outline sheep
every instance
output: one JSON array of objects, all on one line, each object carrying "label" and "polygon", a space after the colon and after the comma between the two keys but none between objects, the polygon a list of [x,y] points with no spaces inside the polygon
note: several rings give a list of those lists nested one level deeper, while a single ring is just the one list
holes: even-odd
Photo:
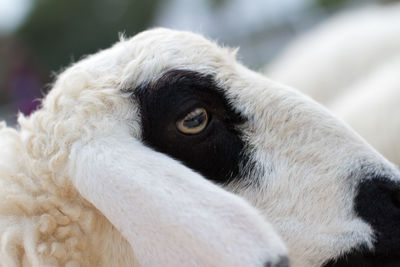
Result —
[{"label": "sheep", "polygon": [[299,89],[322,104],[328,104],[358,81],[363,79],[373,72],[376,67],[395,57],[400,55],[400,4],[393,4],[385,6],[371,6],[356,11],[352,10],[335,16],[290,43],[282,53],[266,67],[266,76]]},{"label": "sheep", "polygon": [[357,266],[368,265],[392,266],[399,263],[399,233],[400,171],[374,150],[345,124],[320,105],[296,90],[273,81],[241,65],[235,58],[235,50],[223,47],[194,33],[164,29],[152,29],[120,42],[72,65],[59,75],[41,108],[28,117],[19,116],[19,131],[8,128],[2,130],[0,225],[0,262],[8,261],[13,265],[121,266],[144,265],[240,265],[258,266],[265,261],[276,266],[287,266],[286,247],[291,266]]},{"label": "sheep", "polygon": [[338,116],[343,119],[375,148],[392,162],[400,166],[400,144],[399,140],[400,130],[400,118],[399,120],[400,108],[399,102],[400,96],[400,54],[398,57],[388,61],[380,66],[371,74],[349,88],[333,102],[329,104],[329,108]]}]

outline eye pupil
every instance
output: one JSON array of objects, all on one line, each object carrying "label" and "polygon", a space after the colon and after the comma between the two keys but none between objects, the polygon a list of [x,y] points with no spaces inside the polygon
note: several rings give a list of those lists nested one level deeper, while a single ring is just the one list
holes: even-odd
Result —
[{"label": "eye pupil", "polygon": [[206,118],[206,117],[205,113],[200,113],[194,117],[185,119],[183,122],[183,126],[187,127],[188,128],[193,128],[197,127],[205,122]]},{"label": "eye pupil", "polygon": [[184,118],[178,121],[177,121],[176,125],[178,130],[182,133],[190,135],[198,134],[206,128],[208,122],[208,118],[207,111],[203,108],[198,108],[196,109],[195,109],[191,112],[187,114]]}]

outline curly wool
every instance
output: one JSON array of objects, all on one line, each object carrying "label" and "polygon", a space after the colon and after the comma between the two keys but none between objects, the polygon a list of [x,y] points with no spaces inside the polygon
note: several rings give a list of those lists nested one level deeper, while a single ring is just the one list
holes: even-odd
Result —
[{"label": "curly wool", "polygon": [[[109,266],[110,262],[122,267],[134,261],[130,246],[101,214],[77,193],[64,169],[68,159],[71,144],[77,140],[89,140],[93,132],[103,132],[93,128],[107,129],[111,127],[101,127],[101,122],[105,111],[114,112],[114,108],[121,100],[116,89],[102,79],[96,79],[88,73],[80,71],[78,66],[73,66],[61,75],[45,100],[41,109],[27,118],[21,115],[18,119],[22,130],[18,131],[3,125],[0,131],[0,144],[1,148],[0,161],[0,260],[1,266],[66,266],[70,267],[81,266]],[[118,240],[118,249],[125,255],[107,263],[107,256],[101,256],[105,250],[110,250],[106,240]],[[97,125],[91,125],[88,121],[96,121]],[[86,118],[94,116],[99,118],[89,120]],[[76,123],[88,120],[87,124]]]}]

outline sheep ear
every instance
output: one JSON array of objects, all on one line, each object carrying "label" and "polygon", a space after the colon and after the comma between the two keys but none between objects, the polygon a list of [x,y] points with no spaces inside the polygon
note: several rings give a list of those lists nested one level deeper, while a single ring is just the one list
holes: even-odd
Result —
[{"label": "sheep ear", "polygon": [[139,262],[145,266],[262,266],[266,263],[278,261],[281,256],[286,254],[286,249],[278,236],[267,222],[245,201],[213,184],[178,162],[165,155],[152,150],[128,135],[120,134],[96,140],[84,145],[77,143],[73,145],[69,168],[74,184],[82,196],[98,208],[129,242]]}]

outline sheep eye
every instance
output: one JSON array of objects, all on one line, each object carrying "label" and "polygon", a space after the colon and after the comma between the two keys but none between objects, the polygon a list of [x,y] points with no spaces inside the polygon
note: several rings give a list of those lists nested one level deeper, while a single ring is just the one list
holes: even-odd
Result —
[{"label": "sheep eye", "polygon": [[196,109],[187,114],[184,118],[176,122],[177,128],[181,133],[192,135],[197,134],[204,130],[207,125],[208,121],[208,116],[207,111],[203,108],[196,108]]}]

